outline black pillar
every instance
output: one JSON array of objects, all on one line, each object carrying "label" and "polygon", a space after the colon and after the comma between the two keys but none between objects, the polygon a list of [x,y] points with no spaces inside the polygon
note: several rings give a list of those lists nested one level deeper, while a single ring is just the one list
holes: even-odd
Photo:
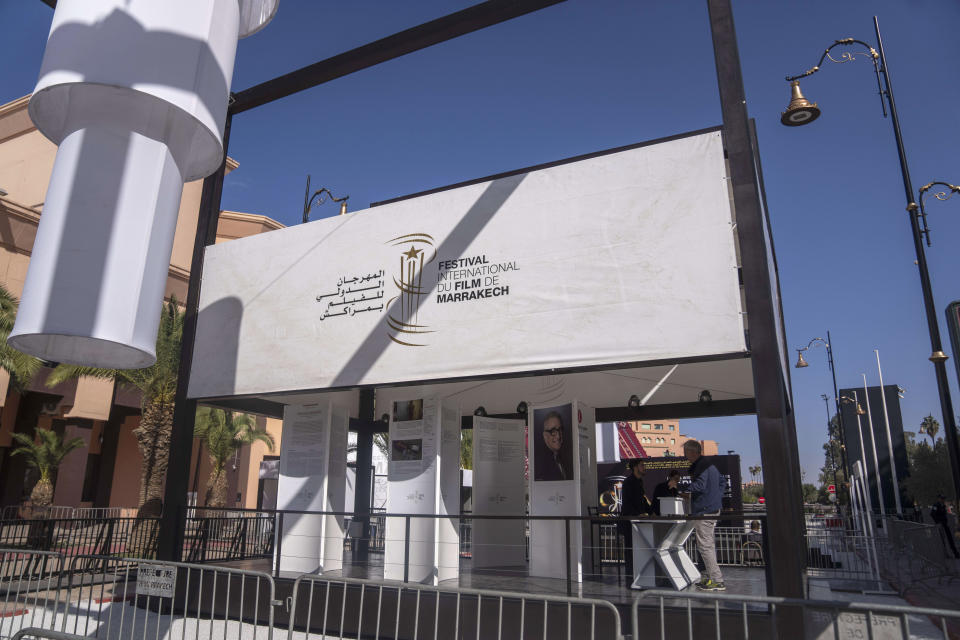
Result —
[{"label": "black pillar", "polygon": [[186,397],[192,363],[199,305],[200,285],[206,247],[215,243],[232,117],[229,113],[225,123],[223,139],[223,159],[218,170],[204,181],[192,259],[182,336],[182,343],[175,403],[158,546],[158,558],[163,560],[180,561],[183,535],[181,516],[185,511],[189,485],[194,425],[197,402]]},{"label": "black pillar", "polygon": [[355,521],[362,523],[362,531],[360,540],[355,541],[355,561],[367,561],[369,549],[370,525],[369,515],[371,510],[370,496],[372,488],[370,470],[372,463],[373,435],[375,431],[374,406],[374,390],[360,390],[359,395],[359,419],[357,423],[357,449],[356,476],[353,508]]},{"label": "black pillar", "polygon": [[[796,454],[796,434],[790,414],[790,400],[778,335],[779,297],[775,297],[777,283],[771,278],[768,259],[773,250],[764,211],[761,203],[756,159],[752,149],[746,102],[730,0],[708,0],[723,120],[723,132],[732,184],[746,302],[760,444],[767,500],[769,553],[767,559],[767,594],[776,596],[803,597],[805,564],[798,550],[804,549],[804,523],[799,506],[801,498],[799,469]],[[781,628],[781,632],[794,636],[795,630]]]}]

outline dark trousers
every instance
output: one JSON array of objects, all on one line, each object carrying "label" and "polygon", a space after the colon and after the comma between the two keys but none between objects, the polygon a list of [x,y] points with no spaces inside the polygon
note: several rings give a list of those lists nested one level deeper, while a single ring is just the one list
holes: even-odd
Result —
[{"label": "dark trousers", "polygon": [[960,558],[960,553],[958,553],[955,543],[954,536],[946,522],[941,522],[940,524],[943,529],[946,538],[949,546],[953,553],[956,558]]}]

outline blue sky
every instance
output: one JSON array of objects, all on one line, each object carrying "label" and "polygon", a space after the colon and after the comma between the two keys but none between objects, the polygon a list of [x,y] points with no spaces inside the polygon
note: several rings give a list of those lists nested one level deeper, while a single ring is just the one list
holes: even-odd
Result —
[{"label": "blue sky", "polygon": [[[494,173],[721,123],[705,2],[573,0],[353,75],[236,117],[229,153],[241,166],[226,179],[223,208],[265,214],[290,225],[300,220],[305,174],[313,174],[313,185],[349,195],[352,210],[379,200]],[[874,43],[872,16],[878,14],[898,103],[906,148],[915,187],[936,179],[960,184],[960,127],[957,116],[960,5],[950,2],[914,1],[836,2],[814,0],[803,3],[733,2],[749,110],[756,120],[783,291],[788,343],[792,349],[831,330],[840,387],[859,385],[862,371],[876,385],[875,347],[881,351],[885,381],[908,390],[902,406],[906,428],[914,430],[926,413],[940,414],[916,267],[890,121],[883,118],[871,63],[830,64],[803,84],[804,92],[824,110],[820,120],[806,128],[788,129],[778,123],[789,97],[784,77],[810,68],[832,41],[849,36]],[[320,2],[285,0],[271,26],[240,44],[233,83],[234,91],[472,4],[453,0]],[[29,94],[35,82],[52,13],[40,0],[0,3],[1,103]],[[820,393],[832,394],[824,349],[809,352],[810,368],[792,371],[802,465],[810,482],[821,466],[826,417]],[[959,298],[960,199],[929,205],[934,244],[927,253],[941,325],[945,304]],[[744,466],[760,462],[754,417],[685,422],[685,430],[742,453]],[[947,363],[955,402],[959,402],[953,358]],[[313,211],[316,218],[337,213],[329,203]]]}]

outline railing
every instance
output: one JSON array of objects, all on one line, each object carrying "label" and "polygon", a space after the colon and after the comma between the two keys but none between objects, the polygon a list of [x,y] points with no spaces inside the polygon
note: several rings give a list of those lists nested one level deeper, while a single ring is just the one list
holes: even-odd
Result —
[{"label": "railing", "polygon": [[935,638],[952,638],[960,619],[960,611],[952,610],[869,603],[736,595],[648,590],[634,600],[631,610],[631,624],[634,638],[647,638],[701,640],[726,640],[754,638],[896,638],[908,640],[912,637]]},{"label": "railing", "polygon": [[134,507],[83,507],[53,506],[41,507],[29,505],[9,505],[4,507],[0,513],[0,520],[61,519],[89,519],[128,518],[137,517],[138,508]]},{"label": "railing", "polygon": [[[725,513],[720,516],[674,516],[634,518],[599,518],[595,516],[495,516],[463,513],[458,515],[378,513],[360,517],[352,512],[332,512],[296,510],[247,510],[246,516],[274,519],[276,547],[273,551],[273,576],[288,575],[331,564],[345,576],[419,581],[413,575],[425,567],[409,558],[417,554],[416,541],[436,528],[417,524],[425,520],[447,521],[452,534],[448,539],[437,538],[436,565],[442,573],[452,577],[460,569],[457,557],[471,559],[470,574],[527,577],[531,548],[530,528],[543,521],[555,523],[559,544],[571,548],[582,540],[582,562],[560,558],[549,570],[558,583],[553,586],[554,593],[574,593],[574,582],[625,578],[619,566],[611,576],[609,563],[623,561],[623,540],[616,532],[616,522],[638,520],[672,526],[681,520],[727,520],[743,518],[743,514]],[[724,527],[718,530],[718,556],[721,562],[760,566],[764,563],[763,531],[743,531],[738,528]],[[474,521],[522,521],[524,526],[516,528],[515,542],[501,540],[494,543],[476,539]],[[321,529],[321,518],[337,529],[343,524],[343,556],[319,554],[319,536],[331,544],[330,529]],[[478,552],[492,550],[497,564],[478,565]],[[187,523],[188,538],[196,540],[203,518],[198,517],[196,523]],[[208,561],[214,558],[208,553],[206,557],[193,551],[184,558],[193,561]],[[301,530],[287,542],[285,534],[292,525]],[[316,526],[303,527],[303,518],[316,519]],[[318,539],[317,546],[303,544],[310,536]],[[237,558],[237,554],[223,553],[218,560]],[[211,518],[217,509],[204,509],[205,518]],[[394,549],[383,555],[363,552],[368,551]],[[187,542],[184,548],[189,551],[198,543]],[[241,510],[229,509],[233,516],[239,518]],[[456,553],[450,554],[449,545],[455,545]],[[363,526],[365,517],[370,519],[368,527]]]},{"label": "railing", "polygon": [[256,558],[268,558],[272,556],[275,535],[274,516],[252,513],[231,514],[224,512],[213,511],[208,515],[201,515],[203,510],[197,510],[197,515],[185,518],[183,550],[183,557],[188,562],[229,561]]},{"label": "railing", "polygon": [[95,553],[99,554],[141,557],[149,558],[155,555],[160,518],[102,518],[86,519],[68,518],[63,519],[9,520],[0,521],[0,547],[17,548],[27,550],[57,551],[66,556]]}]

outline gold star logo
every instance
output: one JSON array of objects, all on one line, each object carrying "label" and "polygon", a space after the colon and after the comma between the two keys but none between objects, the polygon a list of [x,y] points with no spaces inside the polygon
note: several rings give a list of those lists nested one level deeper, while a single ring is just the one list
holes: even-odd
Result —
[{"label": "gold star logo", "polygon": [[414,246],[412,244],[408,252],[403,252],[405,253],[401,254],[406,256],[410,259],[415,259],[420,252],[416,250]]}]

